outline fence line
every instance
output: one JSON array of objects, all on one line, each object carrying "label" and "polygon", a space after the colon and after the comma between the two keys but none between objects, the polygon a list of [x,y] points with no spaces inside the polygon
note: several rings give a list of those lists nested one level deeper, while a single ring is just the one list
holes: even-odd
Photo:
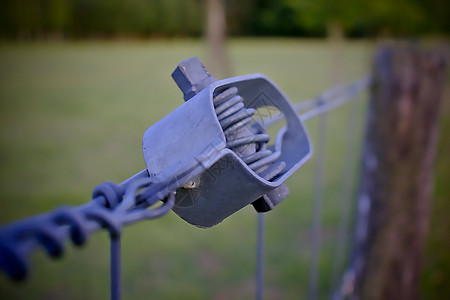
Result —
[{"label": "fence line", "polygon": [[350,216],[352,193],[352,188],[355,181],[355,172],[354,172],[356,160],[354,158],[356,155],[356,132],[359,116],[358,111],[360,107],[358,100],[352,103],[349,115],[349,119],[346,132],[347,132],[346,143],[347,147],[344,160],[343,181],[343,186],[340,199],[340,208],[338,229],[338,233],[336,239],[337,243],[335,251],[331,276],[330,281],[330,285],[333,289],[337,289],[338,279],[340,269],[343,263],[345,251],[345,242],[347,239],[350,222]]},{"label": "fence line", "polygon": [[324,110],[324,113],[320,114],[317,141],[317,148],[315,172],[313,205],[313,214],[311,240],[311,253],[310,276],[308,295],[308,299],[313,300],[317,299],[318,281],[319,274],[318,267],[320,254],[321,232],[322,210],[323,186],[324,182],[325,154],[327,131],[327,110]]},{"label": "fence line", "polygon": [[258,213],[257,216],[257,261],[256,284],[256,299],[259,300],[263,299],[264,277],[264,248],[265,216],[263,213]]},{"label": "fence line", "polygon": [[[318,272],[318,267],[320,255],[321,227],[321,218],[323,190],[324,167],[327,119],[327,113],[332,110],[336,109],[351,100],[355,99],[357,95],[372,84],[372,75],[366,75],[348,84],[341,84],[331,88],[312,99],[293,104],[294,109],[298,112],[307,111],[299,115],[303,122],[319,115],[319,125],[316,160],[314,187],[314,205],[313,209],[310,278],[308,290],[308,299],[311,300],[317,299],[319,273]],[[350,204],[352,183],[355,179],[351,176],[354,166],[352,158],[354,154],[356,140],[355,135],[359,107],[355,101],[350,112],[350,116],[347,131],[347,145],[350,150],[346,151],[343,177],[344,181],[340,202],[341,213],[338,228],[338,238],[341,242],[337,244],[331,278],[331,289],[337,288],[338,272],[344,258],[344,241],[346,238],[348,228],[350,213]],[[262,299],[263,289],[263,248],[263,224],[264,220],[262,215],[258,213],[258,233],[256,299]],[[267,127],[283,119],[283,115],[280,113],[265,119],[260,123]],[[331,290],[332,298],[335,291]]]},{"label": "fence line", "polygon": [[[27,259],[30,254],[38,245],[42,245],[50,256],[62,256],[64,249],[64,241],[69,238],[76,245],[82,245],[90,234],[100,229],[105,228],[109,231],[111,239],[111,299],[121,299],[120,246],[120,232],[122,226],[145,220],[158,218],[168,213],[172,208],[175,202],[174,190],[187,182],[191,178],[202,173],[205,169],[201,161],[196,160],[188,165],[185,169],[162,182],[158,182],[149,177],[147,170],[142,171],[118,185],[110,182],[102,183],[94,190],[92,202],[76,207],[67,207],[10,224],[0,228],[0,266],[11,278],[20,280],[27,276],[29,263]],[[307,111],[300,115],[300,119],[304,121],[321,115],[314,195],[313,239],[312,247],[313,253],[311,269],[311,279],[309,293],[311,299],[315,299],[317,295],[318,273],[317,269],[318,265],[320,241],[320,221],[322,194],[325,140],[326,136],[326,113],[354,99],[356,95],[371,84],[371,76],[365,76],[347,85],[339,85],[323,93],[314,99],[299,103],[294,105],[296,111]],[[257,273],[257,280],[256,297],[261,300],[263,296],[264,274],[264,214],[258,214]],[[279,120],[282,116],[274,116],[262,122],[266,127]],[[163,200],[163,204],[157,208],[152,208],[159,200]]]}]

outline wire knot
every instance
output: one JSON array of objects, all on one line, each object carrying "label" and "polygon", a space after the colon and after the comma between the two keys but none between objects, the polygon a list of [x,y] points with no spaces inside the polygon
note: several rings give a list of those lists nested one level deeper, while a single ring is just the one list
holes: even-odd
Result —
[{"label": "wire knot", "polygon": [[101,205],[111,209],[114,209],[119,203],[122,199],[124,193],[119,186],[112,182],[103,182],[95,187],[92,194],[93,201],[97,201]]}]

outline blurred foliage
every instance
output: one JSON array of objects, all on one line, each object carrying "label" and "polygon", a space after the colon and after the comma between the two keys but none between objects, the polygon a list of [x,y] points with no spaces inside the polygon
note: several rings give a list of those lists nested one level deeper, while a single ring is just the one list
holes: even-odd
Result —
[{"label": "blurred foliage", "polygon": [[[450,2],[445,0],[369,0],[365,1],[353,0],[283,0],[279,1],[261,0],[223,0],[226,2],[229,33],[233,35],[255,35],[266,36],[273,35],[296,36],[325,36],[331,25],[340,27],[345,34],[352,37],[373,36],[381,34],[412,36],[441,33],[446,34],[450,33]],[[126,1],[112,0],[1,0],[0,5],[0,37],[7,38],[82,37],[110,37],[125,36],[130,37],[165,36],[201,36],[205,22],[205,0],[130,0]]]},{"label": "blurred foliage", "polygon": [[85,0],[5,0],[0,3],[0,34],[6,37],[13,37],[30,38],[52,36],[87,37],[104,37],[125,35],[130,36],[163,35],[169,36],[176,35],[200,35],[203,23],[203,6],[201,1],[193,0],[131,0],[127,1],[115,0],[99,0],[95,1]]},{"label": "blurred foliage", "polygon": [[364,36],[374,36],[380,34],[411,36],[426,34],[445,33],[450,33],[450,19],[447,14],[450,10],[450,2],[443,0],[399,0],[395,1],[385,0],[342,0],[338,1],[328,0],[285,0],[281,1],[255,0],[247,2],[244,9],[241,4],[242,1],[229,0],[229,8],[232,12],[230,17],[235,17],[233,23],[240,20],[240,26],[231,25],[235,34],[264,35],[289,35],[312,36],[325,36],[330,24],[341,26],[346,34],[353,37]]}]

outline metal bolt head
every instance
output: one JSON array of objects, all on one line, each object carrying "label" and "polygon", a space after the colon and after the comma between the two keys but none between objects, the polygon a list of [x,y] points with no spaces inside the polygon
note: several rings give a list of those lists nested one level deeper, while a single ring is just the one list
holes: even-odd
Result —
[{"label": "metal bolt head", "polygon": [[191,57],[179,63],[176,68],[172,73],[172,77],[176,83],[183,93],[185,102],[187,101],[213,82],[218,81],[215,77],[210,74],[206,68],[197,57]]}]

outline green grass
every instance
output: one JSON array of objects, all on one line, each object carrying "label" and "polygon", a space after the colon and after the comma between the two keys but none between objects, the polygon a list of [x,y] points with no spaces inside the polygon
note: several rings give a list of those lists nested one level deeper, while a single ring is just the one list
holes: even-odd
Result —
[{"label": "green grass", "polygon": [[[176,40],[125,43],[115,42],[78,42],[68,43],[8,44],[0,46],[0,189],[2,193],[0,223],[47,211],[60,204],[81,204],[89,200],[92,189],[104,180],[119,182],[145,168],[141,150],[141,141],[144,131],[183,102],[182,96],[169,75],[179,61],[195,55],[206,62],[204,44],[194,40]],[[158,220],[141,223],[125,229],[123,239],[123,299],[212,299],[253,298],[256,248],[256,213],[248,206],[212,229],[202,230],[189,225],[172,213]],[[259,72],[271,77],[294,102],[310,98],[338,82],[346,82],[367,72],[373,47],[371,43],[351,42],[345,43],[336,62],[336,52],[327,42],[306,40],[242,40],[230,41],[229,50],[233,73],[237,75]],[[308,281],[311,213],[315,163],[314,158],[287,181],[292,194],[274,210],[267,214],[265,295],[267,299],[301,299],[306,297]],[[24,283],[11,283],[4,275],[0,277],[1,299],[107,299],[109,295],[109,250],[106,232],[92,235],[87,245],[79,250],[68,244],[66,255],[55,263],[39,251],[32,258],[32,276]],[[323,297],[330,293],[330,274],[339,208],[349,110],[348,105],[329,114],[326,155],[326,171],[323,210],[322,259],[320,265],[320,289]],[[314,143],[318,120],[310,120],[307,125]],[[364,102],[360,102],[361,119],[357,130],[359,142],[362,133]]]}]

